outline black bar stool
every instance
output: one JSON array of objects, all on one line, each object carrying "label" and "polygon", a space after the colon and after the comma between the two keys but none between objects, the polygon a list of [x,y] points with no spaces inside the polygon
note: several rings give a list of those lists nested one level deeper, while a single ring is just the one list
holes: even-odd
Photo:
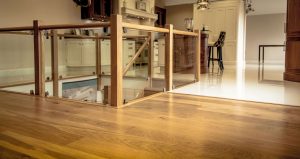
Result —
[{"label": "black bar stool", "polygon": [[[215,45],[209,46],[208,66],[209,67],[211,61],[214,66],[214,61],[218,61],[219,68],[222,70],[224,70],[223,60],[222,57],[223,57],[222,54],[222,49],[224,45],[225,38],[226,32],[222,31],[219,36],[218,40],[213,44]],[[217,49],[217,58],[214,58],[214,47],[218,48]]]}]

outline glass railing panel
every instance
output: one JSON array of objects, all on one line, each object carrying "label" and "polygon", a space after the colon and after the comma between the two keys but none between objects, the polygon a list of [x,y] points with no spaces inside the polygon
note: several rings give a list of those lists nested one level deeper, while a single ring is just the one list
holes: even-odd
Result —
[{"label": "glass railing panel", "polygon": [[192,36],[178,35],[174,35],[174,39],[173,64],[173,84],[175,88],[178,87],[191,83],[195,81],[195,63],[196,51],[195,42],[196,38]]},{"label": "glass railing panel", "polygon": [[34,53],[33,36],[31,32],[27,32],[19,32],[1,33],[0,36],[0,89],[8,91],[24,93],[28,93],[28,94],[34,90]]},{"label": "glass railing panel", "polygon": [[[123,38],[123,71],[124,75],[123,82],[123,91],[125,103],[130,101],[163,91],[165,87],[164,62],[164,56],[165,48],[163,42],[165,38],[165,35],[163,34],[152,32],[130,29],[126,29]],[[161,46],[158,46],[158,41],[160,41]],[[163,40],[158,40],[162,38]]]},{"label": "glass railing panel", "polygon": [[[111,82],[107,82],[110,77],[110,45],[103,45],[104,42],[110,41],[108,36],[103,33],[103,29],[65,29],[63,30],[57,30],[57,40],[58,60],[58,75],[59,79],[58,84],[58,97],[74,100],[101,103],[104,101],[104,87]],[[44,37],[44,48],[46,55],[46,76],[47,80],[45,86],[49,96],[53,96],[53,88],[54,84],[52,75],[51,56],[51,33],[50,38]],[[96,64],[100,65],[97,70]],[[105,76],[105,80],[101,78]]]}]

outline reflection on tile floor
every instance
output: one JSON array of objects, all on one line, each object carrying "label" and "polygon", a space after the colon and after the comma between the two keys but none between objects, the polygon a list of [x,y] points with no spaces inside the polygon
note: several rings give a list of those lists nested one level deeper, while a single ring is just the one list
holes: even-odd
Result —
[{"label": "reflection on tile floor", "polygon": [[227,66],[226,67],[223,73],[222,73],[216,69],[210,70],[210,73],[202,75],[200,82],[176,89],[172,92],[179,93],[197,95],[216,97],[234,99],[252,101],[262,102],[269,103],[291,105],[296,106],[300,106],[300,83],[284,81],[283,80],[284,65],[268,65],[247,65],[245,69],[237,69],[233,67]]}]

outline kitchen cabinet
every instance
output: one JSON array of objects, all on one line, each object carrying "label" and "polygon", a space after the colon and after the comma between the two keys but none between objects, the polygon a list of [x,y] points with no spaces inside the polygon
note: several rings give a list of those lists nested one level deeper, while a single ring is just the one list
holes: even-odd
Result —
[{"label": "kitchen cabinet", "polygon": [[165,66],[165,39],[162,38],[158,40],[158,52],[159,54],[158,59],[158,66],[163,67]]},{"label": "kitchen cabinet", "polygon": [[123,40],[123,68],[128,64],[135,54],[136,50],[135,52],[136,49],[135,48],[135,41],[131,40]]},{"label": "kitchen cabinet", "polygon": [[66,46],[67,58],[67,66],[73,67],[84,66],[95,66],[96,62],[95,57],[96,59],[95,41],[91,40],[71,39],[73,40],[67,40],[66,42],[67,48]]},{"label": "kitchen cabinet", "polygon": [[101,65],[108,66],[110,66],[111,62],[111,49],[110,40],[102,40],[101,43]]},{"label": "kitchen cabinet", "polygon": [[289,81],[300,82],[300,50],[300,16],[299,18],[300,12],[300,1],[298,0],[288,0],[287,6],[287,29],[286,34],[287,32],[286,43],[286,49],[285,66],[284,79]]},{"label": "kitchen cabinet", "polygon": [[81,7],[81,19],[85,19],[98,20],[105,21],[109,20],[110,16],[113,12],[113,0],[91,0],[91,5],[88,7]]},{"label": "kitchen cabinet", "polygon": [[195,43],[193,39],[188,37],[179,35],[175,35],[174,38],[174,46],[173,67],[174,72],[187,71],[185,70],[193,68],[194,64]]},{"label": "kitchen cabinet", "polygon": [[153,71],[154,74],[158,74],[160,73],[159,60],[159,46],[158,41],[154,41],[156,42],[153,42],[153,59],[152,63]]},{"label": "kitchen cabinet", "polygon": [[[96,64],[96,56],[95,41],[91,40],[71,39],[73,40],[67,40],[66,44],[67,46],[67,66],[72,67],[77,67],[82,66],[80,67],[89,66],[95,66]],[[110,40],[101,40],[101,64],[103,67],[107,67],[111,65],[111,45]],[[131,40],[123,40],[123,67],[125,67],[130,61],[134,55],[136,51],[135,48],[135,41]],[[104,70],[108,70],[108,68],[104,68]]]}]

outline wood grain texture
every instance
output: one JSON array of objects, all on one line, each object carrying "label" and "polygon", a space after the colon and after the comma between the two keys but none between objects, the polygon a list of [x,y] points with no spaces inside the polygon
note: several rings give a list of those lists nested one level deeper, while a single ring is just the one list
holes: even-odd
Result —
[{"label": "wood grain texture", "polygon": [[300,1],[298,0],[288,0],[287,3],[287,25],[286,44],[285,65],[284,79],[289,81],[300,82],[300,60],[299,62],[300,56],[300,51],[299,53],[300,45],[300,20],[299,16],[300,12]]},{"label": "wood grain texture", "polygon": [[[152,61],[154,61],[154,48],[153,50],[154,44],[154,36],[153,34],[155,33],[151,32],[148,32],[149,45],[148,46],[148,78],[150,82],[152,81],[153,73],[153,66]],[[151,87],[151,82],[150,85]]]},{"label": "wood grain texture", "polygon": [[166,81],[165,86],[167,91],[171,91],[173,88],[173,60],[174,54],[173,56],[174,47],[173,49],[174,43],[174,38],[173,29],[173,25],[171,24],[167,24],[166,27],[169,31],[169,32],[165,37],[165,83]]},{"label": "wood grain texture", "polygon": [[43,49],[42,43],[43,45],[43,41],[42,37],[41,32],[39,29],[39,22],[36,20],[34,20],[33,22],[33,26],[34,44],[34,64],[35,82],[35,95],[44,96],[45,96],[45,72],[44,67],[45,69],[44,62],[44,53],[42,47]]},{"label": "wood grain texture", "polygon": [[123,86],[123,66],[122,61],[123,57],[122,50],[122,39],[123,35],[122,20],[122,16],[120,15],[112,15],[111,20],[111,71],[111,105],[116,107],[121,106],[122,106],[123,102],[123,92],[122,94]]},{"label": "wood grain texture", "polygon": [[101,79],[102,81],[101,77],[102,75],[101,64],[101,40],[97,37],[99,37],[98,33],[95,34],[96,38],[95,43],[96,43],[95,45],[96,49],[95,47],[96,53],[96,66],[97,82],[97,91],[101,91]]},{"label": "wood grain texture", "polygon": [[300,107],[294,107],[219,99],[184,95],[163,93],[119,109],[77,103],[37,97],[0,92],[0,158],[34,158],[38,159],[57,158],[118,158],[122,159],[131,158],[171,158],[203,158],[207,159],[212,158],[228,159],[237,158],[247,159],[252,158],[300,158]]}]

